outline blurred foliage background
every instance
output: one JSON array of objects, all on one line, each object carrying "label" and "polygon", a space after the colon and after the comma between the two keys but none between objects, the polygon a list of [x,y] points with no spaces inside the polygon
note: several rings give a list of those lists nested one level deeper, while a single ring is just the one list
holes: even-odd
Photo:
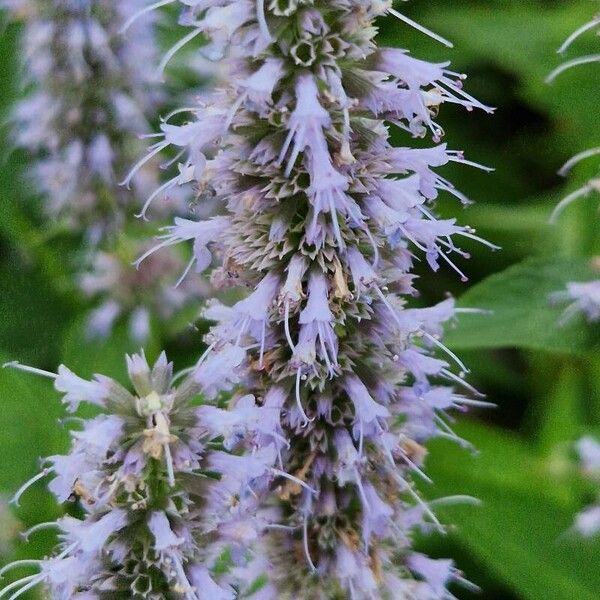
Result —
[{"label": "blurred foliage background", "polygon": [[[560,180],[555,171],[574,153],[600,143],[599,69],[593,65],[570,70],[549,87],[543,80],[560,59],[555,52],[567,35],[598,12],[600,2],[587,0],[414,0],[402,6],[403,12],[455,42],[451,52],[389,17],[382,24],[382,39],[389,44],[410,48],[415,56],[437,61],[452,59],[454,69],[468,73],[467,90],[486,103],[497,107],[496,115],[468,114],[456,107],[444,107],[441,119],[450,148],[465,150],[468,158],[497,168],[491,175],[453,164],[443,173],[477,203],[464,210],[445,197],[439,210],[477,228],[478,234],[503,247],[499,253],[472,244],[472,258],[461,265],[470,277],[465,285],[448,269],[432,276],[424,266],[421,275],[422,303],[438,302],[448,290],[460,299],[461,306],[491,309],[492,315],[464,315],[449,334],[447,343],[471,366],[470,380],[498,407],[460,418],[455,430],[473,443],[474,451],[441,440],[432,446],[428,466],[436,487],[424,486],[425,495],[468,494],[481,498],[481,506],[440,507],[437,512],[448,524],[448,535],[419,541],[431,554],[453,557],[469,579],[483,588],[478,596],[457,587],[456,598],[494,600],[592,600],[600,597],[600,542],[579,540],[569,533],[574,515],[595,493],[580,477],[571,444],[586,432],[600,432],[600,356],[597,331],[577,320],[562,328],[557,323],[564,307],[548,305],[548,293],[562,289],[568,281],[593,279],[592,257],[600,254],[600,223],[597,198],[586,199],[568,209],[554,226],[547,225],[549,214],[558,201],[594,173],[594,161],[582,164],[568,181]],[[90,344],[83,334],[82,317],[87,305],[65,283],[67,257],[73,241],[59,233],[50,238],[39,227],[27,182],[27,159],[5,142],[0,170],[0,360],[18,360],[52,371],[62,361],[85,377],[97,371],[120,377],[124,370],[123,353],[134,349],[121,328],[106,342]],[[0,371],[0,492],[8,496],[38,470],[38,458],[62,450],[66,439],[56,421],[64,414],[48,382],[6,370]],[[0,39],[0,101],[4,118],[18,94],[18,27],[9,26]],[[198,356],[201,332],[186,324],[174,332],[158,327],[147,349],[150,354],[165,346],[180,368]],[[55,517],[55,504],[38,486],[26,495],[17,514],[24,527]],[[600,42],[591,34],[577,42],[577,54],[599,52]],[[50,538],[42,534],[34,540],[40,555],[49,547]]]}]

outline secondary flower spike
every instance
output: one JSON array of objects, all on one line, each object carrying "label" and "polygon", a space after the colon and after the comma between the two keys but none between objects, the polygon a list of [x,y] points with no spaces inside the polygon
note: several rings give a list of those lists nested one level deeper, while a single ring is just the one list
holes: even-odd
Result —
[{"label": "secondary flower spike", "polygon": [[[81,403],[95,406],[101,413],[89,419],[72,418],[71,447],[69,454],[45,457],[42,471],[18,491],[13,502],[18,503],[29,487],[41,479],[49,479],[48,487],[59,503],[76,503],[80,517],[65,516],[54,522],[37,524],[24,534],[28,538],[43,529],[57,530],[59,541],[55,552],[42,560],[20,560],[0,568],[0,576],[25,568],[33,572],[6,585],[0,591],[0,598],[16,598],[38,585],[44,587],[53,599],[172,599],[198,600],[206,598],[234,599],[233,588],[224,580],[217,583],[211,574],[226,545],[243,555],[249,540],[258,535],[256,512],[256,492],[283,475],[272,468],[274,448],[266,446],[248,458],[220,451],[218,439],[237,452],[256,447],[252,440],[258,435],[265,410],[257,406],[252,395],[237,399],[244,410],[233,412],[195,402],[201,395],[210,396],[231,386],[240,363],[239,353],[225,348],[191,369],[174,384],[173,369],[163,353],[151,368],[143,354],[126,357],[131,389],[99,374],[86,381],[62,365],[56,374],[17,364],[6,365],[50,377],[69,412],[75,412]],[[204,375],[221,368],[219,380]]]},{"label": "secondary flower spike", "polygon": [[149,14],[138,21],[126,37],[119,31],[130,17],[146,4],[144,0],[123,1],[111,0],[0,0],[0,6],[8,10],[10,18],[24,23],[22,38],[24,81],[29,92],[17,105],[12,115],[14,143],[34,156],[33,179],[36,188],[43,196],[44,210],[52,217],[58,216],[77,233],[84,235],[89,243],[102,243],[108,234],[115,235],[123,224],[127,210],[132,214],[138,209],[139,199],[145,197],[157,181],[152,171],[137,174],[134,194],[117,184],[141,147],[135,137],[149,129],[145,115],[155,112],[159,97],[153,64],[158,53],[154,35],[155,18]]},{"label": "secondary flower spike", "polygon": [[[237,569],[242,597],[249,595],[258,577],[265,574],[267,583],[256,592],[256,598],[364,599],[385,598],[446,599],[450,582],[463,580],[450,561],[435,561],[412,551],[411,532],[442,528],[432,509],[415,490],[414,477],[424,477],[425,442],[437,436],[464,443],[447,424],[447,411],[486,404],[464,379],[467,368],[441,341],[444,326],[457,313],[452,298],[429,308],[409,308],[409,299],[416,294],[413,261],[424,260],[432,269],[449,268],[467,280],[458,262],[469,255],[458,246],[461,237],[490,245],[455,219],[438,219],[433,206],[440,193],[453,195],[462,205],[469,200],[436,170],[451,162],[482,168],[440,142],[444,133],[437,114],[445,102],[492,112],[463,89],[464,76],[451,70],[448,63],[433,64],[412,56],[407,50],[376,47],[376,19],[390,13],[438,38],[391,9],[391,2],[358,0],[186,1],[180,21],[191,29],[173,51],[201,33],[208,41],[201,51],[213,58],[226,57],[231,84],[202,105],[190,108],[188,122],[163,124],[160,142],[147,155],[172,145],[183,154],[179,167],[202,195],[217,196],[223,207],[221,215],[199,223],[181,219],[159,240],[155,250],[191,240],[198,271],[213,266],[212,283],[220,287],[243,286],[250,293],[232,306],[210,301],[202,315],[216,323],[206,337],[209,355],[224,347],[240,349],[245,357],[235,388],[256,397],[266,416],[256,442],[262,447],[276,447],[276,467],[294,477],[265,488],[260,496],[264,507],[278,516],[278,527],[266,528],[247,565]],[[390,127],[405,135],[402,148],[390,145]],[[431,147],[411,147],[414,137],[433,139]]]}]

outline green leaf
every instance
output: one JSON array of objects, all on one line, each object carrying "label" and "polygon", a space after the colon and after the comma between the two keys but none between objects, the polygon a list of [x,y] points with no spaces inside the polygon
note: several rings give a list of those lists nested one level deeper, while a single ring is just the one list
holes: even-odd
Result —
[{"label": "green leaf", "polygon": [[[600,582],[600,570],[596,567],[600,542],[584,542],[569,534],[578,504],[571,500],[569,482],[562,474],[553,474],[549,464],[534,457],[530,448],[516,436],[475,423],[466,423],[459,428],[459,433],[472,440],[482,450],[480,455],[470,456],[459,448],[449,447],[448,443],[433,443],[428,470],[435,482],[434,494],[468,494],[481,499],[481,507],[461,506],[436,510],[443,521],[454,524],[451,536],[524,600],[596,600]],[[471,576],[477,582],[477,573]]]},{"label": "green leaf", "polygon": [[577,318],[568,324],[560,325],[559,321],[566,305],[554,305],[548,300],[551,293],[564,290],[568,281],[587,281],[598,277],[587,260],[579,258],[557,258],[548,257],[529,259],[502,272],[491,276],[468,290],[460,299],[458,305],[465,308],[479,308],[493,311],[491,315],[461,314],[457,327],[448,333],[446,344],[454,349],[484,349],[513,347],[539,350],[556,354],[581,354],[593,347],[597,342],[597,336],[584,320]]}]

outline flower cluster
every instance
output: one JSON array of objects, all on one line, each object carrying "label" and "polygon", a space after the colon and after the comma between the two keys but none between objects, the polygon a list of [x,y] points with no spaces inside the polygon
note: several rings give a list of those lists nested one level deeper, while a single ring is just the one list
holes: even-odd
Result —
[{"label": "flower cluster", "polygon": [[[46,559],[17,561],[2,568],[0,575],[19,568],[35,568],[36,572],[10,583],[0,594],[14,598],[39,585],[45,586],[54,599],[136,598],[197,600],[203,598],[233,599],[232,589],[226,581],[217,584],[210,573],[227,546],[242,557],[249,540],[256,536],[257,520],[248,516],[255,513],[257,493],[284,475],[272,467],[276,448],[267,446],[256,449],[255,438],[261,434],[264,409],[256,406],[253,396],[236,398],[238,410],[232,413],[213,405],[193,402],[199,395],[213,399],[236,384],[236,370],[243,357],[243,350],[231,347],[222,350],[176,377],[163,353],[151,369],[143,355],[126,357],[132,392],[111,379],[97,374],[91,381],[82,379],[62,365],[56,374],[16,364],[11,365],[52,378],[68,410],[74,413],[82,402],[97,408],[100,414],[88,419],[72,418],[77,427],[71,431],[72,446],[69,454],[46,457],[43,470],[20,489],[14,499],[17,503],[29,486],[43,478],[51,478],[48,487],[60,503],[76,503],[76,516],[65,516],[54,522],[38,524],[26,533],[27,538],[42,529],[52,528],[58,531],[59,543],[55,552]],[[231,452],[248,449],[242,456]]]},{"label": "flower cluster", "polygon": [[[122,225],[125,207],[131,206],[133,194],[118,186],[117,181],[140,147],[134,136],[147,130],[146,113],[156,109],[157,99],[153,64],[157,53],[154,37],[154,22],[152,18],[137,21],[136,28],[126,37],[120,34],[121,26],[146,3],[142,0],[116,2],[112,0],[61,0],[49,3],[43,0],[2,0],[1,6],[8,9],[11,17],[24,23],[23,54],[26,58],[26,83],[32,90],[17,106],[13,115],[15,143],[36,157],[34,172],[35,187],[43,194],[47,214],[59,215],[79,233],[83,233],[89,242],[98,243]],[[156,184],[154,174],[149,172],[137,175],[136,186],[143,195]]]},{"label": "flower cluster", "polygon": [[[181,21],[192,30],[165,58],[199,34],[208,39],[202,51],[213,60],[227,56],[230,85],[193,109],[184,124],[163,123],[160,139],[147,158],[172,145],[184,156],[172,184],[193,182],[200,196],[216,197],[223,204],[222,214],[204,220],[178,219],[162,237],[155,251],[186,241],[193,242],[195,271],[206,270],[218,255],[221,265],[213,269],[211,279],[215,287],[246,286],[249,295],[232,306],[213,301],[204,308],[203,317],[216,323],[206,337],[210,353],[225,347],[245,349],[238,388],[254,395],[265,412],[259,447],[276,447],[278,468],[296,478],[264,490],[261,501],[278,516],[280,527],[266,529],[252,560],[236,573],[249,581],[266,572],[269,582],[259,590],[260,598],[396,598],[449,599],[448,584],[463,580],[450,561],[432,560],[411,550],[411,531],[442,529],[431,507],[415,490],[414,478],[424,475],[425,442],[436,436],[463,442],[448,425],[447,411],[486,404],[464,378],[467,368],[441,341],[444,326],[458,312],[451,298],[429,308],[410,308],[409,299],[416,294],[413,261],[424,259],[435,272],[444,264],[467,280],[454,258],[468,256],[457,244],[460,237],[487,243],[454,219],[437,219],[432,206],[441,192],[452,194],[463,204],[469,200],[436,170],[452,161],[480,168],[440,142],[444,131],[436,119],[441,104],[450,103],[492,112],[462,89],[464,76],[450,70],[449,63],[433,64],[411,56],[407,50],[377,47],[375,19],[390,13],[438,38],[391,8],[391,2],[359,0],[185,1]],[[388,127],[393,126],[410,137],[433,138],[432,148],[392,147]]]},{"label": "flower cluster", "polygon": [[[151,314],[160,319],[167,319],[204,291],[206,286],[185,284],[174,290],[162,275],[184,268],[177,250],[148,262],[140,273],[132,272],[131,265],[142,245],[137,242],[133,216],[140,210],[143,199],[163,196],[161,216],[179,214],[187,203],[178,188],[167,195],[170,185],[158,187],[158,164],[148,165],[126,180],[128,187],[118,184],[144,146],[137,136],[150,130],[146,115],[154,113],[164,96],[158,89],[156,63],[159,55],[155,38],[157,20],[144,1],[120,2],[113,0],[62,0],[50,3],[40,0],[1,0],[0,5],[8,9],[13,18],[24,22],[23,43],[29,92],[17,105],[13,114],[15,143],[35,156],[33,169],[36,187],[42,196],[47,214],[70,226],[75,235],[83,237],[86,248],[73,260],[74,278],[81,292],[95,304],[89,316],[89,332],[95,336],[104,336],[110,333],[118,319],[127,320],[132,340],[145,341],[149,334]],[[135,18],[142,9],[144,19]]]},{"label": "flower cluster", "polygon": [[[553,293],[550,297],[551,301],[570,302],[561,320],[565,322],[573,318],[576,314],[581,313],[592,323],[600,320],[600,280],[585,282],[569,282],[565,290]],[[600,192],[600,177],[595,177],[586,182],[583,186],[568,195],[557,205],[552,214],[550,221],[554,222],[565,208],[581,198]],[[597,30],[600,34],[600,14],[572,33],[558,50],[560,54],[564,54],[579,37],[592,30]],[[549,83],[567,70],[577,66],[596,62],[600,62],[600,55],[596,54],[577,58],[567,61],[552,72],[548,78]],[[572,169],[582,161],[600,155],[600,146],[579,153],[566,162],[559,172],[563,176],[568,175]]]},{"label": "flower cluster", "polygon": [[85,296],[94,300],[97,305],[90,312],[87,323],[87,331],[90,338],[103,338],[109,335],[119,319],[126,319],[130,339],[140,343],[146,342],[150,336],[152,319],[169,321],[189,304],[193,311],[192,300],[207,296],[209,284],[199,279],[186,278],[178,285],[173,285],[173,272],[185,272],[185,263],[180,253],[173,249],[160,253],[153,253],[136,269],[132,267],[132,262],[142,252],[148,249],[146,244],[137,243],[124,236],[113,252],[103,251],[95,252],[88,269],[81,273],[78,281],[79,287]]}]

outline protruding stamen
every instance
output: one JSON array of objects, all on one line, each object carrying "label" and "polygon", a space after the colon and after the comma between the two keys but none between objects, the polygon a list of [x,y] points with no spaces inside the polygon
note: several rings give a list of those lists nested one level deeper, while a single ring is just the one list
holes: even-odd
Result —
[{"label": "protruding stamen", "polygon": [[284,303],[284,328],[287,341],[293,353],[295,350],[295,345],[292,339],[289,326],[289,320],[290,302],[287,298]]},{"label": "protruding stamen", "polygon": [[583,34],[599,25],[600,25],[600,15],[596,15],[592,20],[586,23],[579,28],[569,36],[557,51],[557,53],[562,54]]},{"label": "protruding stamen", "polygon": [[157,75],[161,78],[167,65],[177,52],[190,42],[196,37],[202,33],[202,29],[195,29],[189,33],[180,40],[169,49],[161,61],[157,69]]},{"label": "protruding stamen", "polygon": [[300,389],[301,375],[301,370],[299,367],[297,370],[296,378],[295,391],[296,403],[299,411],[305,421],[305,425],[314,420],[309,419],[305,412],[301,402],[301,393]]},{"label": "protruding stamen", "polygon": [[554,209],[550,217],[549,222],[552,224],[554,224],[559,216],[565,208],[577,200],[590,194],[595,189],[590,181],[586,185],[573,192],[564,198]]},{"label": "protruding stamen", "polygon": [[453,43],[432,31],[420,24],[414,21],[405,15],[392,8],[389,9],[390,14],[391,14],[415,29],[437,41],[449,48],[454,48]]},{"label": "protruding stamen", "polygon": [[146,14],[161,7],[172,3],[177,0],[160,0],[155,3],[141,9],[131,16],[123,25],[119,31],[120,35],[121,34],[125,33],[137,19]]},{"label": "protruding stamen", "polygon": [[557,173],[562,176],[566,176],[570,172],[572,168],[580,162],[586,159],[600,154],[600,146],[577,154],[565,163]]},{"label": "protruding stamen", "polygon": [[550,83],[554,81],[557,77],[567,70],[574,67],[595,62],[600,62],[600,54],[594,54],[581,57],[568,61],[564,63],[553,71],[549,75],[546,80],[546,83]]},{"label": "protruding stamen", "polygon": [[429,333],[422,331],[423,336],[453,359],[463,373],[469,373],[470,371],[456,354],[452,351],[444,344]]},{"label": "protruding stamen", "polygon": [[306,559],[311,571],[314,573],[317,569],[312,560],[310,553],[308,541],[308,516],[305,516],[303,524],[303,548]]},{"label": "protruding stamen", "polygon": [[46,468],[39,473],[24,484],[22,485],[11,500],[11,503],[17,506],[19,506],[20,499],[25,492],[33,485],[38,481],[42,479],[54,470],[50,468]]},{"label": "protruding stamen", "polygon": [[132,181],[135,176],[140,169],[155,156],[161,152],[171,144],[167,141],[163,141],[154,145],[150,147],[149,152],[141,159],[136,163],[130,171],[127,176],[119,185],[129,188]]},{"label": "protruding stamen", "polygon": [[[60,530],[60,524],[55,521],[50,522],[45,522],[37,524],[25,531],[20,534],[21,538],[25,541],[28,541],[30,536],[39,531],[56,528]],[[0,576],[1,576],[4,570],[0,570]]]},{"label": "protruding stamen", "polygon": [[12,368],[23,371],[46,377],[51,379],[55,379],[59,376],[54,373],[26,365],[24,365],[17,361],[12,361],[3,364],[3,368]]},{"label": "protruding stamen", "polygon": [[257,19],[261,33],[263,37],[266,42],[270,42],[272,38],[266,21],[265,8],[264,4],[264,0],[256,0]]},{"label": "protruding stamen", "polygon": [[271,472],[277,476],[282,477],[291,481],[299,485],[309,491],[313,494],[317,494],[317,491],[302,480],[282,470],[275,468],[271,468]]},{"label": "protruding stamen", "polygon": [[14,561],[4,566],[0,571],[0,578],[6,573],[13,569],[22,567],[31,566],[39,567],[41,563],[41,560],[31,559],[25,559],[21,560]]},{"label": "protruding stamen", "polygon": [[163,445],[166,466],[167,472],[168,483],[170,487],[175,487],[175,480],[174,467],[173,462],[172,455],[169,442]]}]

